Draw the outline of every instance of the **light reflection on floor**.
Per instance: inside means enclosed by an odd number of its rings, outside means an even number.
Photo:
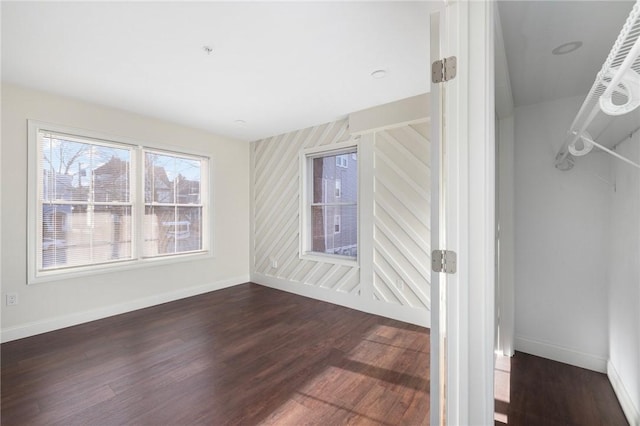
[[[496,424],[508,425],[507,409],[510,402],[510,386],[511,364],[511,358],[507,356],[497,355],[496,357],[494,375],[494,390],[495,406],[494,419],[497,423]]]
[[[418,357],[428,360],[428,350],[421,351],[411,349],[395,338],[400,330],[386,326],[378,326],[360,340],[358,345],[346,353],[336,353],[335,362],[300,387],[292,397],[261,423],[265,425],[288,424],[306,424],[310,418],[317,419],[320,412],[323,424],[342,424],[346,422],[356,422],[389,426],[394,424],[391,413],[397,410],[407,410],[407,404],[418,402],[420,409],[424,414],[424,423],[428,422],[429,410],[428,382],[429,372],[426,364],[423,378],[407,374]],[[410,332],[402,329],[403,339],[424,339],[424,334]],[[405,401],[403,395],[406,388],[412,389],[418,395],[415,401]]]

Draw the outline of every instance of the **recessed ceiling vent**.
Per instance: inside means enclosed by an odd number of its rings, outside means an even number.
[[[577,50],[583,45],[582,41],[573,41],[571,42],[565,43],[553,49],[552,52],[555,55],[564,55],[570,53],[571,53]]]

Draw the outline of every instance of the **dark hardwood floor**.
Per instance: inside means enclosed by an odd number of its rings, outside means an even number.
[[[149,425],[249,425],[262,424],[285,425],[396,424],[417,425],[429,423],[429,330],[252,284],[246,284],[1,345],[1,425],[105,425],[126,424]],[[500,359],[496,367],[496,425],[627,425],[626,420],[605,375],[521,353],[512,358]]]
[[[286,425],[316,424],[320,425],[353,424],[412,425],[427,424],[429,414],[429,330],[252,284],[246,284],[41,335],[1,344],[1,424],[6,425],[104,425],[127,424],[154,425],[226,424],[237,425],[271,424]]]
[[[496,363],[495,378],[495,426],[541,425],[556,426],[597,426],[604,425],[609,426],[628,425],[624,415],[606,375],[527,354],[517,352],[513,358],[499,357]]]

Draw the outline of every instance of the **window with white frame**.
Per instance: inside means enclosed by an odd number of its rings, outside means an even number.
[[[336,150],[306,153],[303,158],[305,171],[304,217],[302,225],[303,240],[302,255],[326,255],[353,260],[357,259],[358,245],[358,175],[357,146],[352,146],[347,148]],[[357,156],[351,161],[345,161],[351,154]]]
[[[201,194],[202,182],[202,159],[184,155],[146,150],[144,159],[145,216],[143,256],[147,257],[162,256],[180,253],[196,252],[202,250],[202,231],[203,207]]]
[[[200,156],[161,151],[92,135],[86,132],[30,121],[29,142],[31,165],[29,216],[31,221],[29,243],[29,282],[104,268],[115,268],[124,264],[140,263],[149,258],[208,252],[207,221],[208,158]]]
[[[340,155],[336,156],[336,166],[344,168],[348,168],[348,155],[346,154],[342,155]]]

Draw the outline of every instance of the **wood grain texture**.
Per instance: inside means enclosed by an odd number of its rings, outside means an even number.
[[[219,425],[250,425],[351,424],[410,425],[427,424],[429,413],[429,333],[427,329],[251,284],[250,283],[8,343],[2,344],[2,400],[1,425],[113,425],[117,424],[164,425],[214,424]]]
[[[429,331],[423,328],[251,284],[245,284],[1,345],[1,425],[113,425],[117,424],[162,425],[214,424],[219,425],[339,425],[344,424],[411,425],[427,424],[429,412]],[[499,359],[496,368],[496,425],[627,425],[626,420],[605,375],[521,353],[512,359]]]
[[[513,358],[498,357],[495,372],[495,398],[496,426],[545,425],[607,426],[628,425],[621,408],[606,375],[592,371],[527,354],[518,352]]]

